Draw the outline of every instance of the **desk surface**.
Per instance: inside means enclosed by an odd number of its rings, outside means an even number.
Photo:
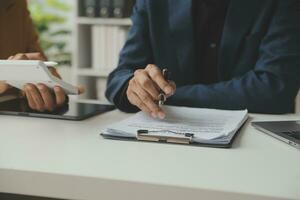
[[[0,192],[4,192],[74,199],[144,199],[200,199],[243,199],[282,199],[300,199],[300,151],[266,135],[256,130],[248,124],[250,120],[280,120],[299,119],[300,115],[252,115],[235,142],[232,149],[223,149],[152,143],[133,142],[106,140],[99,136],[100,130],[108,124],[125,118],[129,115],[116,111],[109,113],[80,122],[6,116],[0,116]]]

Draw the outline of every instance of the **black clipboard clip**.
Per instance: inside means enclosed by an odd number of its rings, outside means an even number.
[[[194,138],[194,134],[190,133],[178,133],[173,131],[167,130],[155,130],[151,131],[149,130],[141,129],[137,131],[137,139],[141,141],[161,142],[171,143],[182,144],[190,144],[192,141],[193,136]],[[172,135],[157,134],[160,133],[172,133]]]

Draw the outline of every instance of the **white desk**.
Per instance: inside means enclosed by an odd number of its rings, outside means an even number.
[[[84,121],[78,122],[4,116],[0,116],[0,192],[34,195],[70,199],[89,199],[102,200],[118,199],[131,200],[170,199],[174,200],[191,199],[254,200],[281,199],[300,199],[300,151],[257,131],[248,124],[243,128],[232,149],[222,149],[161,144],[105,140],[99,136],[100,129],[107,124],[124,118],[129,115],[114,111],[107,114]],[[285,116],[251,115],[258,120],[300,119],[300,116],[291,115]]]

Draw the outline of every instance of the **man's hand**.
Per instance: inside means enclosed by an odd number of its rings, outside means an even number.
[[[38,60],[45,61],[47,60],[44,54],[37,52],[35,53],[19,53],[15,55],[9,57],[8,60]]]
[[[66,95],[62,88],[58,86],[54,88],[54,92],[49,89],[46,85],[42,84],[41,83],[36,85],[29,83],[24,86],[23,91],[24,96],[26,96],[29,105],[31,109],[36,110],[41,112],[46,111],[52,111],[56,108],[61,106],[65,103],[66,99]],[[40,53],[26,53],[24,54],[18,54],[14,56],[9,57],[9,60],[44,60],[46,59],[44,55]],[[55,76],[60,77],[55,68],[50,68],[51,73]]]
[[[174,94],[176,89],[175,83],[171,81],[165,80],[160,69],[156,66],[151,64],[144,69],[135,70],[134,77],[129,81],[129,85],[126,93],[130,103],[136,106],[144,112],[147,113],[153,117],[163,119],[165,115],[164,111],[159,107],[157,103],[159,94],[161,89],[168,97]]]
[[[61,106],[65,103],[66,97],[66,95],[62,88],[58,86],[54,87],[54,93],[45,85],[40,83],[40,84],[35,85],[29,83],[25,85],[23,90],[28,101],[28,102],[30,108],[41,112],[46,111],[52,111],[56,108]]]
[[[3,81],[0,81],[0,95],[4,93],[9,89],[11,88],[11,86],[7,84]]]

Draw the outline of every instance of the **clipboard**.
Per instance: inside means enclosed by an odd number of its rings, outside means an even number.
[[[248,110],[224,110],[210,109],[196,108],[172,106],[163,106],[163,108],[166,113],[166,118],[162,120],[152,118],[143,112],[139,112],[121,121],[116,122],[104,128],[101,133],[101,136],[107,139],[146,142],[151,142],[172,144],[198,146],[229,148],[231,147],[242,126],[244,125],[248,118]]]
[[[137,131],[137,140],[141,141],[160,142],[172,143],[179,144],[190,144],[194,135],[192,134],[185,133],[183,134],[178,134],[174,133],[171,135],[165,136],[167,135],[157,134],[151,134],[151,132],[149,130],[141,129]],[[155,133],[160,133],[159,131],[155,131]]]
[[[203,142],[199,143],[197,142],[193,142],[192,137],[188,135],[184,137],[175,136],[173,137],[160,136],[156,135],[155,136],[151,135],[147,135],[147,133],[141,133],[143,132],[137,133],[137,137],[121,136],[115,136],[103,133],[100,133],[100,137],[101,136],[106,139],[122,141],[140,142],[153,143],[158,143],[174,145],[174,144],[178,145],[195,146],[201,147],[222,148],[232,148],[234,142],[238,136],[241,130],[245,123],[233,134],[233,135],[231,139],[226,143],[207,143]]]

